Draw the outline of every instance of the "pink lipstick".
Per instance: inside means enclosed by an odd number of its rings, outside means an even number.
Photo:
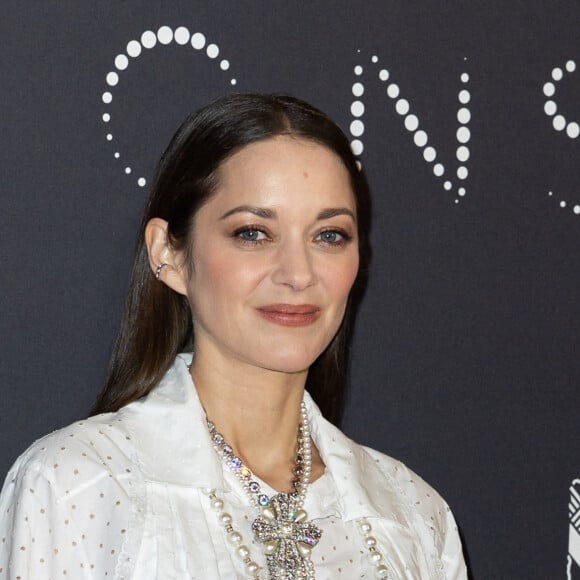
[[[284,326],[306,326],[312,324],[320,315],[320,311],[319,307],[308,304],[293,305],[295,304],[272,304],[258,308],[260,315],[269,321]]]

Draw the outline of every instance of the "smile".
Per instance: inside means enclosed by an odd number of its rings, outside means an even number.
[[[257,308],[260,315],[268,321],[284,326],[306,326],[315,322],[320,317],[320,308],[316,306],[307,304],[298,305],[288,304],[273,304]]]

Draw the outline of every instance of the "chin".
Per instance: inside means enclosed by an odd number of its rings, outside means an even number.
[[[278,372],[293,374],[294,373],[300,373],[308,370],[309,368],[319,355],[319,353],[314,354],[296,353],[285,355],[279,353],[276,357],[269,357],[265,360],[263,360],[261,366],[266,369]]]
[[[309,364],[300,363],[291,361],[277,362],[272,361],[263,365],[262,364],[263,368],[276,372],[291,374],[301,373],[308,370],[313,361],[309,361]]]

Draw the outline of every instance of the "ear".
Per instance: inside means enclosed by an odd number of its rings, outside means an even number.
[[[159,272],[159,279],[160,283],[164,283],[176,292],[183,295],[187,295],[187,270],[183,262],[183,257],[181,253],[172,248],[169,242],[167,233],[168,227],[167,221],[160,218],[152,218],[146,225],[144,236],[149,258],[149,264],[154,275],[158,270],[159,265],[166,264]]]

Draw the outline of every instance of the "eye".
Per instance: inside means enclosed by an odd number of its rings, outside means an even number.
[[[245,227],[237,229],[233,234],[233,237],[244,243],[258,243],[264,241],[268,239],[268,235],[262,230],[255,227]]]
[[[344,231],[332,229],[333,230],[326,230],[322,232],[317,236],[316,240],[329,245],[334,246],[338,246],[346,244],[347,242],[351,240],[351,236]]]

